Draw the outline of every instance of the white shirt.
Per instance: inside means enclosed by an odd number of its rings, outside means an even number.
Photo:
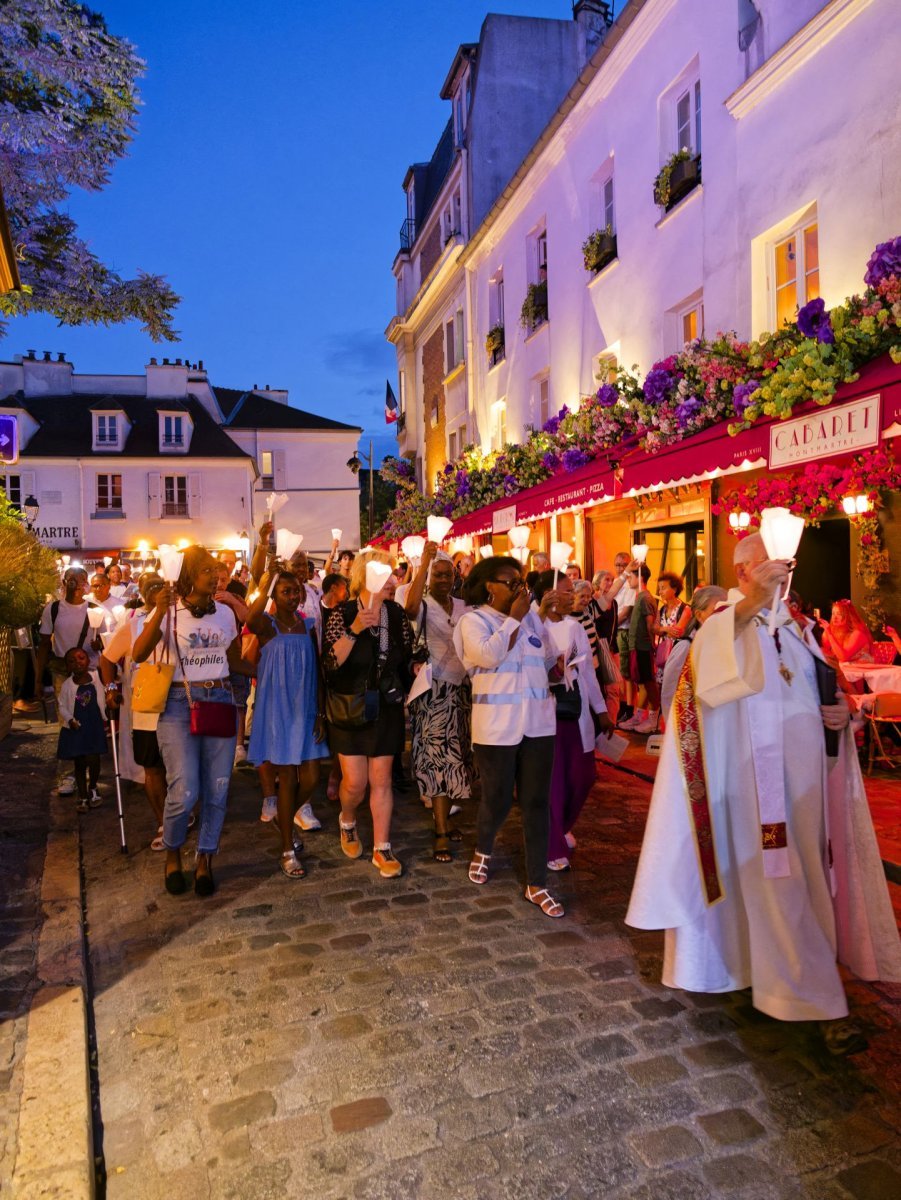
[[[433,680],[460,686],[466,677],[466,670],[458,655],[453,638],[454,630],[468,607],[460,599],[452,598],[452,609],[450,617],[436,600],[424,596],[427,612],[425,630],[425,636],[428,646]],[[423,608],[422,604],[413,623],[417,633],[422,624]]]
[[[179,602],[175,611],[175,625],[177,629],[177,654],[172,630],[168,637],[169,652],[175,667],[173,681],[201,682],[228,679],[227,650],[237,635],[233,610],[224,605],[216,606],[215,613],[199,618],[194,617]],[[161,625],[162,637],[158,647],[158,654],[167,644],[167,630],[169,619],[168,613]]]
[[[89,605],[87,599],[78,605],[71,604],[63,598],[58,601],[58,611],[55,625],[52,619],[53,602],[47,604],[43,610],[39,633],[51,636],[51,646],[54,654],[62,658],[68,650],[78,646],[85,623]],[[96,666],[98,656],[97,652],[91,649],[91,643],[97,634],[89,627],[82,642],[82,647],[88,655],[91,667]]]
[[[638,593],[637,589],[626,582],[615,597],[618,605],[618,629],[623,630],[628,630],[631,616],[627,616],[623,619],[625,611],[634,607]]]
[[[548,672],[556,663],[557,653],[549,643],[543,622],[530,611],[521,622],[496,612],[487,605],[465,611],[454,630],[453,639],[458,655],[472,678],[473,691],[472,742],[485,745],[518,745],[524,737],[554,736],[556,729],[556,706],[548,686]],[[517,634],[512,647],[508,649],[511,636]]]

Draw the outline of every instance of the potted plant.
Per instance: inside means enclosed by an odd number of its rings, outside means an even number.
[[[19,510],[9,503],[0,490],[0,738],[6,736],[11,726],[12,713],[11,650],[13,630],[36,622],[49,595],[55,591],[59,582],[54,551],[43,545],[24,524]]]
[[[532,331],[542,323],[548,320],[548,305],[547,282],[543,281],[529,285],[522,307],[520,320],[523,328]]]
[[[491,365],[494,365],[504,357],[505,349],[505,333],[503,324],[499,323],[492,327],[488,332],[485,343],[485,348]]]
[[[398,435],[405,431],[406,423],[406,413],[403,412],[398,415],[396,423],[396,428]]]
[[[684,147],[672,155],[661,168],[654,182],[654,201],[668,211],[682,198],[695,188],[701,182],[701,155],[694,156],[689,149]]]
[[[607,224],[604,229],[599,229],[590,234],[582,246],[583,259],[586,270],[596,274],[617,256],[617,240],[611,225]]]

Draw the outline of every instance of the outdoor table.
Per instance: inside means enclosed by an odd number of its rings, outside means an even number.
[[[846,679],[850,682],[864,681],[872,693],[896,693],[901,692],[901,665],[866,663],[844,663],[840,668]]]

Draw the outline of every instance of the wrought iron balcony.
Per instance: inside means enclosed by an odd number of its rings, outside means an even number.
[[[180,502],[164,501],[162,504],[162,510],[161,515],[164,517],[185,517],[189,516],[189,507],[187,502],[178,501]]]
[[[406,251],[410,250],[415,240],[416,234],[416,222],[411,218],[406,218],[402,224],[400,231],[400,243],[401,249]]]

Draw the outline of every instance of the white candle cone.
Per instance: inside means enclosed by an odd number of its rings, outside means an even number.
[[[804,518],[794,514],[784,507],[765,508],[761,514],[760,532],[769,558],[775,560],[792,561],[795,557],[805,525]],[[768,630],[771,635],[775,633],[777,611],[781,597],[781,585],[776,588],[770,614]]]
[[[127,611],[124,605],[117,605],[112,609],[112,614],[117,626],[124,624],[127,618]]]
[[[293,533],[289,530],[280,528],[276,532],[276,558],[288,563],[303,541],[303,535]]]
[[[333,528],[331,531],[332,539],[336,542],[340,542],[342,535],[342,530],[339,528]]]
[[[510,550],[510,556],[515,558],[519,561],[521,565],[525,566],[529,559],[531,552],[527,546],[521,547],[512,547]]]
[[[508,530],[507,535],[511,547],[518,548],[522,548],[527,547],[531,531],[528,526],[514,526]]]
[[[402,540],[401,549],[404,556],[411,564],[418,566],[421,562],[422,557],[424,550],[426,539],[419,535],[409,535]]]
[[[115,631],[109,631],[105,632],[101,632],[100,636],[104,649],[108,648],[112,640],[115,635]]]
[[[649,550],[649,546],[645,544],[633,544],[632,549],[632,553],[633,559],[641,563],[645,562],[647,558]]]
[[[113,558],[110,556],[104,556],[103,563],[105,568],[109,568],[113,562]]]
[[[71,556],[67,554],[64,554],[61,556],[64,567],[68,567],[71,560]]]
[[[390,564],[374,561],[366,562],[365,575],[365,588],[371,594],[368,607],[372,608],[373,597],[382,591],[387,580],[393,571]]]
[[[169,583],[176,583],[180,575],[184,554],[175,547],[168,545],[160,545],[159,550],[160,568],[163,579]]]
[[[554,587],[556,588],[559,573],[567,568],[572,552],[572,547],[568,543],[558,542],[551,543],[549,554],[550,564],[555,573],[554,580]]]
[[[545,625],[550,641],[557,654],[567,658],[571,650],[573,642],[573,628],[571,622],[565,618],[558,622],[548,620]]]
[[[271,492],[266,499],[266,507],[272,518],[287,503],[289,498],[288,494]]]
[[[493,546],[489,544],[479,547],[479,554],[480,558],[485,559],[493,556],[495,552]]]
[[[90,628],[97,631],[104,623],[109,615],[105,609],[101,607],[88,608],[87,616]]]
[[[432,541],[440,545],[447,536],[452,526],[453,522],[449,519],[445,517],[431,516],[427,517],[427,536],[429,541]]]

